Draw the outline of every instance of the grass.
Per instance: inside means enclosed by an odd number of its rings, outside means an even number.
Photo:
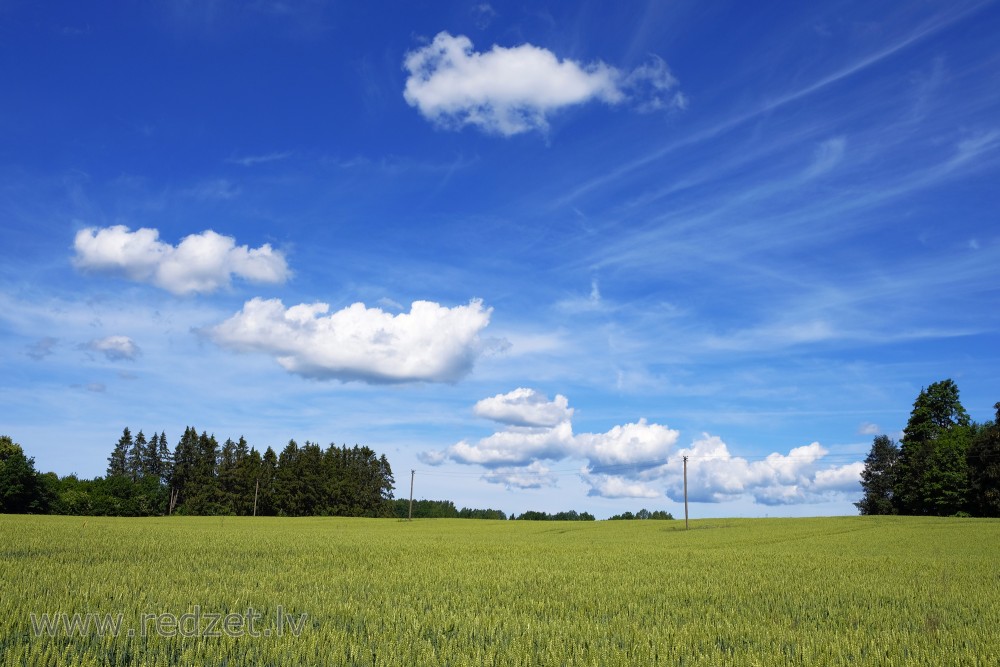
[[[680,521],[558,522],[412,521],[322,518],[296,519],[208,517],[138,519],[0,516],[0,664],[5,665],[510,665],[997,665],[1000,651],[1000,520],[881,517],[693,521],[688,532]],[[270,630],[270,636],[204,636],[208,620],[199,619],[201,636],[160,636],[146,615],[189,614],[187,630],[194,630],[193,613],[243,615],[248,607],[262,614],[256,630]],[[33,633],[31,614],[122,615],[121,633]],[[284,619],[305,619],[301,632],[275,632],[278,607]]]

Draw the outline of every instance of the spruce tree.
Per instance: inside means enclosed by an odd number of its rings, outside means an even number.
[[[142,429],[136,435],[127,455],[127,474],[133,481],[137,481],[146,475],[145,464],[146,451],[148,443]]]
[[[875,436],[870,452],[865,460],[865,467],[861,475],[861,484],[865,494],[859,502],[854,503],[861,515],[876,515],[895,514],[894,497],[899,450],[897,444],[886,435]]]
[[[125,427],[122,435],[108,459],[108,464],[106,476],[109,478],[120,476],[126,476],[128,468],[128,456],[133,446],[133,440],[129,428]]]
[[[173,462],[173,456],[168,444],[165,431],[161,431],[159,438],[158,448],[158,459],[160,466],[159,474],[162,483],[169,486],[170,477],[172,472]]]

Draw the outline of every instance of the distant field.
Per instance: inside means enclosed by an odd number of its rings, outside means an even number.
[[[997,665],[1000,658],[1000,520],[852,517],[846,518],[694,521],[686,532],[682,521],[548,522],[444,520],[189,518],[130,519],[0,516],[0,664],[7,665],[547,665]],[[120,620],[116,636],[107,628],[98,634],[88,613]],[[92,623],[86,631],[65,629],[75,612]],[[282,613],[280,637],[275,613]]]

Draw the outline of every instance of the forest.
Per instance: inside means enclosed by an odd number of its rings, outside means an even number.
[[[899,443],[884,434],[875,436],[861,476],[863,497],[855,504],[862,515],[974,516],[983,517],[1000,517],[1000,402],[995,404],[996,420],[982,424],[973,423],[960,401],[958,387],[952,379],[932,383],[919,393]]]
[[[214,436],[188,426],[172,451],[163,432],[147,438],[141,430],[134,435],[127,426],[108,458],[106,476],[83,480],[72,474],[61,478],[53,473],[37,474],[32,460],[7,436],[0,436],[0,513],[43,513],[110,516],[211,515],[313,516],[318,515],[379,517],[392,515],[391,503],[394,480],[389,461],[366,446],[329,446],[324,449],[308,440],[301,446],[292,439],[278,454],[269,446],[262,454],[241,438],[219,444]]]

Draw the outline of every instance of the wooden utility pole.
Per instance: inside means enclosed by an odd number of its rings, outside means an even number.
[[[683,472],[684,494],[685,518],[685,529],[688,530],[688,504],[687,481],[687,466],[688,456],[684,455],[683,458]]]
[[[256,516],[258,498],[259,488],[259,476],[256,481],[255,492],[254,504],[253,509],[253,516]]]
[[[411,469],[411,483],[409,505],[409,511],[408,520],[412,521],[413,498],[414,478],[415,474],[415,470]]]

